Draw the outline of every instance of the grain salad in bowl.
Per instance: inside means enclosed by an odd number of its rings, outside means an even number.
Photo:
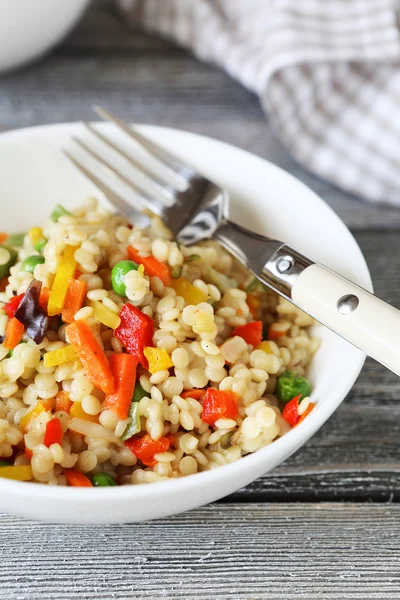
[[[108,486],[147,483],[179,477],[225,465],[272,443],[302,421],[314,407],[305,370],[320,344],[310,331],[313,319],[257,282],[248,271],[212,240],[190,248],[177,244],[157,216],[151,219],[146,229],[138,227],[89,198],[82,207],[69,212],[58,204],[47,222],[19,235],[0,234],[0,477],[68,486]]]

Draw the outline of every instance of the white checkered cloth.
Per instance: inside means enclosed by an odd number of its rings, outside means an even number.
[[[192,50],[199,58],[216,63],[258,95],[278,136],[297,161],[318,175],[346,190],[372,201],[400,205],[400,38],[396,9],[400,8],[400,0],[116,0],[120,8],[130,21],[141,24],[147,29],[171,38],[181,45]]]

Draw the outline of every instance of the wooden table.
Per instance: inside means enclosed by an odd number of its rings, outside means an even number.
[[[101,527],[58,526],[34,523],[4,515],[0,516],[1,567],[0,572],[0,599],[160,599],[245,600],[274,599],[400,599],[400,477],[400,380],[369,359],[352,391],[327,424],[302,449],[273,472],[218,503],[181,515],[151,523]],[[96,3],[73,35],[55,53],[30,67],[0,79],[0,130],[40,124],[92,118],[91,104],[98,102],[126,119],[177,127],[215,137],[249,150],[288,170],[321,195],[350,227],[365,254],[378,295],[400,307],[400,256],[399,249],[400,211],[393,208],[371,206],[332,187],[303,170],[287,154],[269,128],[256,97],[214,67],[201,64],[184,52],[155,38],[126,30],[105,1]]]

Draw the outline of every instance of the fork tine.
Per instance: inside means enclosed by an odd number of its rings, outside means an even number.
[[[125,183],[129,187],[139,196],[142,203],[148,209],[152,212],[158,215],[161,215],[163,208],[162,204],[148,195],[146,191],[140,186],[134,182],[128,177],[121,172],[118,168],[108,162],[82,140],[76,136],[72,136],[73,140],[90,155],[93,157],[106,168],[107,172],[111,174],[114,178],[119,179]]]
[[[184,175],[186,171],[188,175],[194,172],[193,168],[176,159],[172,154],[133,129],[126,123],[103,108],[97,105],[94,105],[93,110],[102,118],[111,121],[129,136],[138,142],[151,156],[155,157],[166,167],[170,170],[172,170],[174,176],[177,177],[187,186],[188,182],[188,178]]]
[[[173,192],[170,187],[163,182],[158,176],[145,166],[131,156],[111,140],[97,130],[88,122],[83,122],[83,125],[93,134],[105,144],[109,146],[126,160],[133,166],[139,170],[144,174],[151,185],[157,188],[157,189],[170,203],[173,199]]]
[[[114,206],[116,206],[121,213],[128,217],[132,217],[136,214],[142,216],[142,213],[123,199],[120,195],[115,192],[104,183],[95,175],[70,154],[67,150],[63,149],[63,152],[76,167],[79,170],[101,190]]]

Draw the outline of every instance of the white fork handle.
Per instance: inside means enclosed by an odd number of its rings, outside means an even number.
[[[291,290],[291,295],[294,303],[312,315],[318,320],[398,375],[400,375],[400,311],[371,294],[362,288],[318,264],[312,264],[299,274]]]

